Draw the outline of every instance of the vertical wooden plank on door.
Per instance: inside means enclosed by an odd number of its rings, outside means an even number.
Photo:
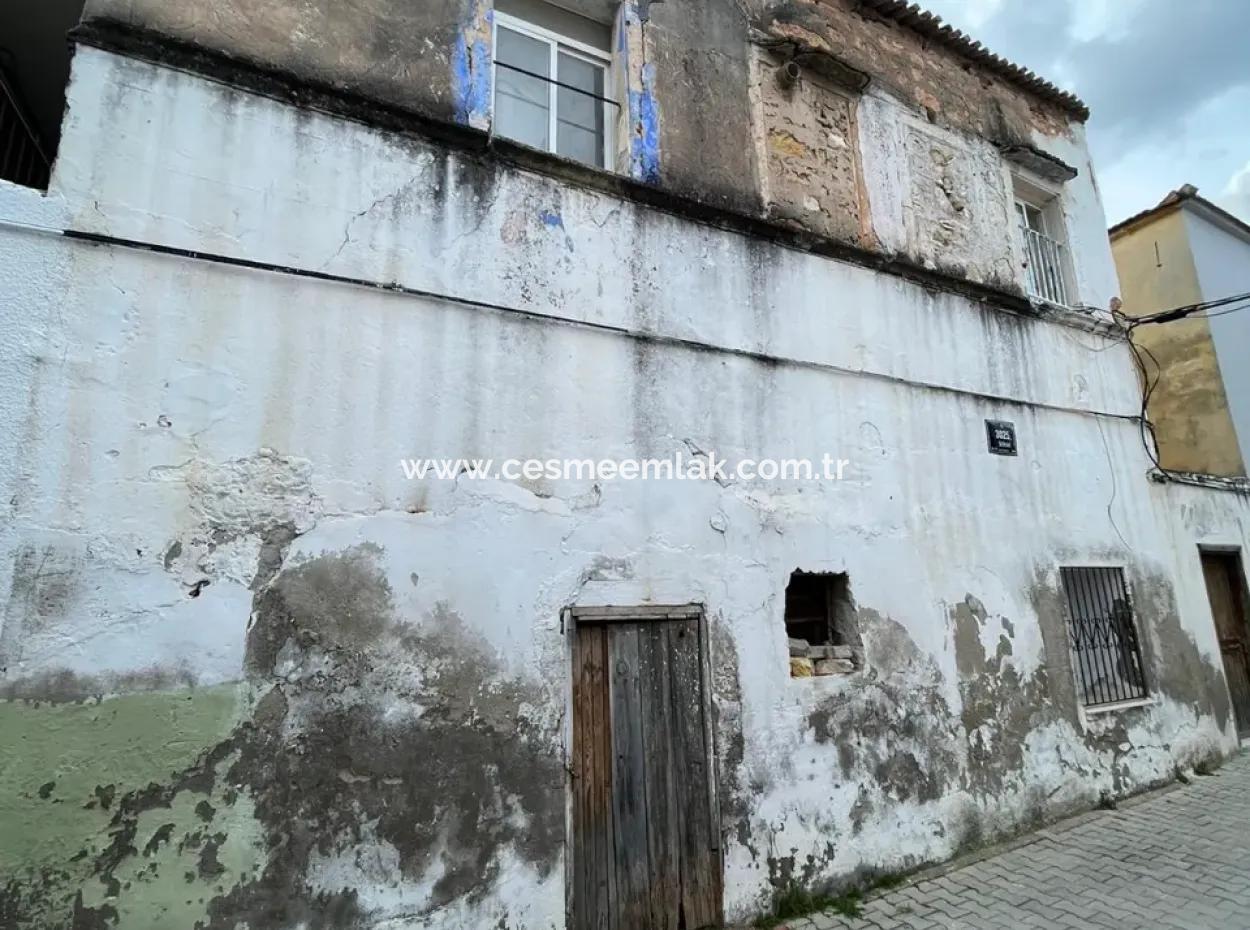
[[[1240,560],[1235,554],[1204,552],[1202,556],[1203,571],[1220,646],[1228,686],[1239,733],[1244,734],[1250,732],[1250,633],[1242,597],[1244,581]]]
[[[640,680],[640,623],[613,623],[608,628],[609,643],[608,656],[611,664],[610,689],[610,715],[612,731],[612,792],[614,875],[613,930],[652,930],[645,775],[645,750],[642,733],[643,707]]]
[[[572,890],[570,917],[570,930],[589,930],[590,925],[586,914],[587,900],[587,860],[590,854],[586,840],[590,785],[589,759],[586,742],[588,707],[589,699],[585,678],[586,630],[574,628],[572,640],[572,736],[571,771],[572,817],[570,875]]]
[[[611,930],[614,921],[612,917],[616,893],[613,854],[612,773],[612,730],[610,692],[611,664],[607,628],[599,627],[598,686],[594,695],[594,718],[597,728],[592,736],[596,787],[594,795],[600,828],[595,835],[597,904],[595,915],[595,930]]]
[[[710,759],[707,752],[709,721],[705,719],[704,689],[699,620],[691,620],[665,624],[669,646],[673,760],[678,775],[676,797],[680,817],[681,927],[690,930],[720,926],[722,921],[723,882],[717,829],[712,814]]]
[[[574,637],[573,730],[574,763],[573,896],[573,930],[609,930],[611,907],[610,879],[612,868],[610,790],[610,724],[607,713],[607,635],[602,626],[578,627]]]
[[[640,631],[641,689],[645,714],[642,721],[648,834],[648,859],[652,923],[653,930],[679,930],[681,881],[680,868],[680,821],[687,814],[676,803],[676,780],[685,776],[680,767],[682,759],[673,753],[672,736],[674,725],[671,710],[671,660],[667,631],[671,623],[650,623]]]

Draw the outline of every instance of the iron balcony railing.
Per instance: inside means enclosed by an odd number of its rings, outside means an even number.
[[[49,181],[51,164],[40,142],[33,123],[27,114],[12,84],[0,69],[0,179],[33,188],[46,189]]]
[[[1032,228],[1023,227],[1021,231],[1024,245],[1026,279],[1030,295],[1048,302],[1064,306],[1070,305],[1064,268],[1066,263],[1063,244]]]

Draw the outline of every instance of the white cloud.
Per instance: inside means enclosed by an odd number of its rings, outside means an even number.
[[[966,31],[973,31],[996,15],[1006,0],[930,0],[921,5],[926,9],[940,16],[957,27]]]
[[[1119,220],[1150,206],[1184,183],[1193,183],[1210,196],[1245,173],[1244,162],[1250,152],[1250,125],[1243,116],[1250,111],[1250,55],[1245,54],[1245,35],[1250,32],[1250,3],[1245,0],[921,0],[921,4],[986,43],[989,48],[1079,94],[1093,110],[1087,132],[1110,221]],[[1226,206],[1250,221],[1250,195],[1239,190],[1226,196]]]
[[[1250,160],[1230,178],[1223,192],[1219,202],[1226,209],[1244,219],[1250,219]]]
[[[1117,42],[1126,37],[1131,30],[1131,23],[1147,0],[1090,0],[1074,3],[1069,1],[1074,16],[1070,32],[1071,37],[1079,42],[1089,42],[1102,37]]]

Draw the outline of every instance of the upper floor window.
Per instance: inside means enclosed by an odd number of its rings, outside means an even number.
[[[77,24],[83,12],[84,0],[57,0],[44,3],[0,3],[0,181],[41,189],[48,188],[53,163],[60,143],[66,86],[70,76],[71,48],[66,39],[67,32]]]
[[[612,129],[617,104],[606,97],[611,65],[609,28],[541,3],[498,4],[499,8],[510,5],[530,18],[497,9],[495,17],[495,72],[494,131],[503,136],[595,167],[608,168],[613,164]]]
[[[1023,258],[1024,280],[1030,296],[1061,306],[1071,306],[1075,303],[1070,261],[1059,197],[1018,179],[1015,188],[1015,212]]]

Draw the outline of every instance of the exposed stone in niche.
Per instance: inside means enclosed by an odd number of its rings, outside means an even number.
[[[792,677],[803,678],[852,673],[863,666],[863,650],[848,575],[795,572],[790,577],[785,596],[785,622],[789,640],[790,672]]]
[[[854,242],[860,238],[861,201],[854,99],[812,68],[799,68],[800,76],[793,84],[775,79],[786,62],[777,55],[760,52],[756,61],[760,74],[760,100],[768,212],[777,219],[788,220],[815,233]]]

